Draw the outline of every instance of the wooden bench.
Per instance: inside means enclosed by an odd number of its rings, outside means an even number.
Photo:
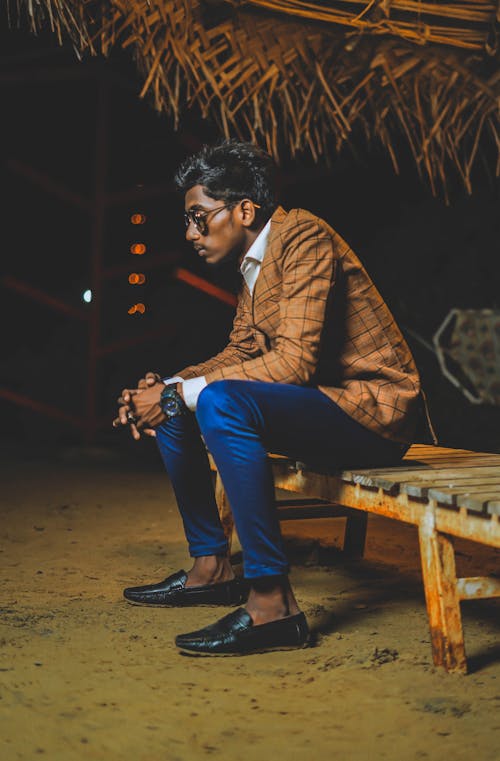
[[[467,600],[500,597],[500,579],[489,577],[456,578],[453,538],[458,537],[500,549],[500,455],[414,444],[398,467],[322,473],[285,458],[271,455],[276,487],[297,493],[302,499],[277,505],[281,519],[347,515],[343,550],[353,556],[363,556],[368,512],[414,525],[418,528],[423,580],[430,628],[434,664],[452,672],[466,673],[467,667],[461,618],[460,601]],[[216,473],[216,498],[226,535],[230,538],[233,530],[233,519],[221,479]]]

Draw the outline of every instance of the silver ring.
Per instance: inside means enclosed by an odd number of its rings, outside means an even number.
[[[137,420],[136,416],[130,411],[128,411],[127,414],[127,420],[129,424],[133,424],[136,425],[138,421]]]

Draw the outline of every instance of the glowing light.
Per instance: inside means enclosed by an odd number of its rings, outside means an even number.
[[[144,314],[146,310],[145,304],[141,303],[136,303],[131,307],[129,308],[128,313],[129,315],[138,314]]]
[[[142,273],[130,273],[128,280],[131,285],[141,285],[145,283],[146,278],[144,274]]]
[[[92,300],[93,295],[91,289],[88,289],[83,292],[82,297],[83,301],[86,303],[90,303]]]
[[[146,253],[146,245],[142,243],[133,243],[130,248],[130,253],[138,255],[142,255]]]
[[[146,216],[143,214],[138,213],[134,213],[131,217],[130,220],[133,225],[136,225],[145,224],[146,220]]]

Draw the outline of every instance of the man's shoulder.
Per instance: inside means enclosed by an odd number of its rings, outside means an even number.
[[[333,228],[323,219],[308,210],[300,208],[293,208],[287,211],[283,207],[279,206],[272,215],[271,219],[272,225],[278,225],[284,229],[293,229],[299,227],[319,227],[331,234],[335,234]]]
[[[271,230],[269,240],[269,245],[287,247],[291,244],[295,244],[314,239],[319,240],[330,240],[336,255],[341,254],[348,248],[339,234],[322,218],[307,210],[300,208],[295,208],[285,211],[282,207],[278,207],[271,218]]]
[[[279,205],[271,218],[271,233],[278,233],[282,236],[295,235],[310,232],[312,233],[317,232],[333,239],[337,234],[333,228],[324,220],[306,209],[290,209],[288,212]]]

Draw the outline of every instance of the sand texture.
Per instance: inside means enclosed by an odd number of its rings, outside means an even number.
[[[189,564],[180,522],[169,482],[159,469],[146,472],[118,462],[96,465],[34,460],[22,463],[8,462],[3,471],[0,518],[2,584],[0,636],[0,760],[58,760],[181,761],[214,758],[265,761],[269,760],[405,761],[421,759],[496,761],[500,759],[500,608],[497,600],[463,605],[464,627],[471,674],[453,677],[433,667],[419,565],[416,530],[382,519],[370,518],[367,552],[363,562],[346,562],[339,551],[343,527],[342,518],[283,523],[293,567],[292,578],[299,601],[314,631],[315,646],[303,650],[232,658],[204,658],[179,655],[173,643],[175,634],[196,629],[226,614],[226,608],[156,609],[127,605],[120,593],[124,586],[155,581]],[[457,559],[460,576],[498,572],[499,551],[457,542]]]

